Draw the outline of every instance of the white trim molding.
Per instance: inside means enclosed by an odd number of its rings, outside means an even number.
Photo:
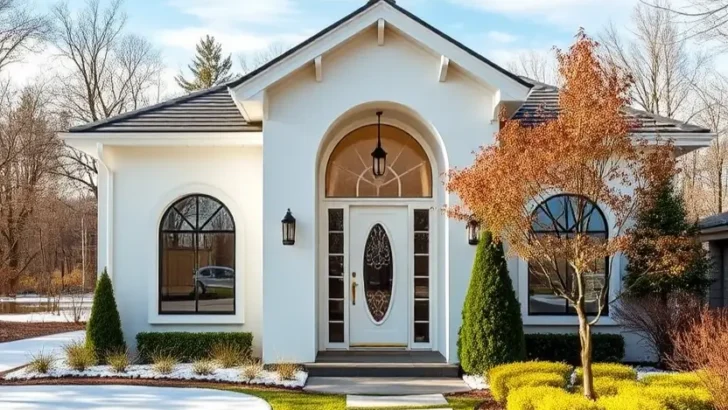
[[[385,20],[383,19],[379,19],[377,24],[378,28],[378,45],[380,46],[384,46],[385,42]]]
[[[396,9],[387,2],[379,2],[367,10],[345,22],[268,68],[235,87],[236,98],[242,101],[248,99],[281,80],[312,61],[316,57],[324,54],[358,34],[374,26],[378,28],[382,20],[434,55],[447,55],[449,59],[457,62],[459,67],[491,90],[500,90],[504,100],[515,101],[525,101],[530,91],[530,87],[517,81],[491,65],[479,59],[451,41],[438,34]]]

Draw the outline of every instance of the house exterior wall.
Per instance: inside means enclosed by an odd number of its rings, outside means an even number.
[[[262,153],[260,148],[224,147],[165,147],[155,148],[133,147],[105,147],[105,157],[113,178],[113,194],[106,197],[113,200],[113,238],[112,279],[125,337],[129,346],[135,346],[134,337],[140,331],[247,331],[253,333],[254,353],[260,355],[262,338],[262,287],[261,248],[262,184]],[[226,205],[233,216],[236,226],[236,315],[158,315],[159,241],[159,224],[165,210],[179,198],[196,193],[212,195]]]
[[[711,307],[725,307],[728,303],[728,278],[725,271],[728,264],[728,240],[716,240],[708,243],[710,255],[712,263],[712,281],[709,293],[709,302]]]
[[[374,121],[374,108],[384,108],[386,117],[398,114],[415,130],[421,130],[439,177],[434,183],[435,210],[456,203],[457,197],[444,192],[441,173],[453,167],[463,167],[472,163],[474,150],[492,143],[498,125],[494,119],[496,91],[474,80],[451,62],[446,82],[438,81],[439,58],[389,29],[384,46],[377,46],[377,29],[369,29],[323,56],[323,80],[317,83],[313,64],[302,68],[266,90],[263,147],[104,147],[104,161],[108,167],[100,173],[100,208],[99,239],[99,267],[109,262],[125,335],[131,347],[135,336],[140,331],[251,331],[254,336],[254,354],[261,354],[265,362],[313,362],[320,347],[320,306],[318,245],[322,162],[332,140],[333,128],[358,108],[366,107]],[[159,221],[167,207],[180,197],[194,193],[209,194],[228,206],[236,223],[237,311],[235,316],[157,315],[159,263]],[[435,219],[437,268],[433,346],[451,363],[457,362],[457,337],[475,249],[466,242],[464,225],[440,213]],[[576,317],[563,316],[528,316],[527,262],[510,257],[507,265],[520,301],[526,333],[553,333],[576,332]],[[298,221],[295,247],[281,245],[281,219],[289,207]],[[626,334],[628,361],[644,361],[648,355],[636,336]],[[619,290],[625,261],[619,258],[612,265],[611,295],[615,297]],[[605,316],[596,332],[620,332],[615,323]],[[603,209],[611,227],[613,220],[608,209]]]
[[[267,91],[268,116],[264,128],[264,314],[263,323],[265,336],[263,348],[264,361],[289,360],[301,362],[314,361],[318,348],[317,331],[316,242],[318,162],[327,130],[347,110],[373,102],[392,103],[407,107],[431,123],[442,139],[443,147],[431,146],[432,151],[447,152],[446,158],[450,166],[464,166],[472,160],[471,153],[482,144],[491,142],[495,126],[492,122],[493,92],[451,69],[447,82],[438,82],[439,56],[434,56],[395,34],[388,32],[385,47],[377,46],[377,31],[372,28],[323,58],[323,82],[316,82],[313,67],[306,67]],[[441,238],[438,307],[437,349],[451,361],[455,360],[457,330],[460,322],[460,312],[469,277],[469,271],[474,249],[465,240],[464,225],[441,217],[438,221]],[[288,207],[297,219],[297,237],[295,247],[281,246],[280,219]],[[434,182],[439,207],[447,202],[441,183]],[[279,309],[281,299],[296,309]]]

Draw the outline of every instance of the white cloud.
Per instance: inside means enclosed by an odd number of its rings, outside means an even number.
[[[487,40],[492,42],[503,43],[511,43],[515,42],[518,38],[517,36],[507,33],[499,31],[490,31],[485,34]]]
[[[526,0],[514,1],[492,0],[447,0],[454,4],[482,11],[507,15],[515,18],[524,17],[534,21],[544,21],[570,30],[574,30],[579,27],[584,27],[590,31],[598,30],[610,20],[621,22],[625,21],[632,12],[633,6],[637,4],[639,0]]]
[[[216,41],[222,44],[223,50],[227,53],[249,52],[264,49],[273,43],[296,44],[304,40],[306,36],[297,34],[287,34],[265,35],[246,32],[227,30],[220,30],[207,27],[185,27],[187,28],[165,30],[158,32],[156,36],[157,41],[165,47],[170,47],[179,48],[190,51],[194,51],[197,44],[201,38],[208,34],[215,37]]]
[[[230,26],[239,23],[253,23],[262,24],[279,23],[284,19],[291,17],[297,13],[293,0],[208,0],[204,1],[196,0],[169,0],[168,4],[186,14],[194,16],[209,24]]]

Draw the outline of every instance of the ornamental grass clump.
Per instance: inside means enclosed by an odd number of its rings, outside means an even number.
[[[52,369],[55,362],[53,355],[45,353],[42,351],[38,353],[31,355],[31,360],[27,367],[29,371],[42,374],[46,374]]]
[[[78,341],[76,342],[72,342],[64,346],[63,348],[66,358],[66,362],[72,369],[80,372],[84,371],[88,368],[97,364],[98,359],[93,348],[89,347],[82,342]]]
[[[192,365],[192,369],[195,375],[205,376],[213,374],[215,370],[215,362],[211,360],[207,359],[202,359],[195,361]]]
[[[275,370],[278,374],[281,380],[295,380],[297,372],[298,372],[299,366],[293,363],[287,362],[283,362],[275,365]]]
[[[674,368],[681,370],[698,370],[695,374],[700,378],[703,387],[711,393],[716,410],[728,410],[728,309],[707,309],[698,317],[691,320],[687,331],[673,333],[674,345],[674,350],[668,362]]]
[[[250,361],[244,365],[241,371],[241,375],[245,380],[251,381],[259,377],[262,373],[264,369],[262,363],[259,361]]]
[[[236,344],[228,342],[220,342],[213,345],[210,354],[210,358],[216,362],[221,368],[233,368],[243,363],[246,359],[246,351]]]
[[[106,359],[108,364],[114,372],[119,373],[125,373],[131,361],[129,357],[128,351],[124,350],[118,349],[107,354]]]
[[[152,355],[152,367],[154,371],[163,375],[171,374],[178,362],[178,360],[173,356],[169,354],[159,352]]]
[[[572,371],[572,367],[566,363],[543,362],[520,362],[497,366],[487,372],[487,379],[490,386],[491,392],[495,400],[501,403],[505,402],[509,392],[509,383],[511,379],[524,375],[541,374],[553,374],[564,379],[564,386]]]

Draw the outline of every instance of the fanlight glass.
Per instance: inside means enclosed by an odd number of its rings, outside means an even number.
[[[376,323],[380,323],[384,320],[391,305],[393,285],[393,258],[391,245],[387,234],[384,228],[381,224],[376,224],[371,229],[365,245],[363,273],[364,288],[367,305],[372,318]]]
[[[386,168],[382,177],[374,178],[372,151],[377,145],[377,125],[368,125],[351,132],[338,143],[331,155],[326,169],[326,196],[355,198],[360,197],[400,198],[428,198],[432,196],[432,168],[427,155],[424,150],[414,138],[401,129],[387,125],[381,125],[381,146],[387,153]]]

